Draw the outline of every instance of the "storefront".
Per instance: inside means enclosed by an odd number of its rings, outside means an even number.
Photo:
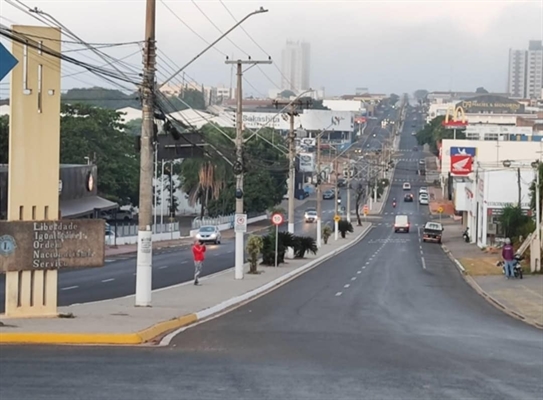
[[[98,196],[97,191],[97,184],[98,180],[97,167],[94,165],[71,165],[61,165],[59,173],[59,204],[60,214],[59,218],[96,218],[100,216],[101,212],[111,210],[117,208],[118,204]],[[6,219],[7,215],[8,185],[8,165],[0,165],[0,219]]]

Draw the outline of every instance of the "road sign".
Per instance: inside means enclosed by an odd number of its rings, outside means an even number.
[[[247,230],[247,215],[245,214],[235,214],[235,224],[234,229],[235,227],[235,232],[240,232],[245,233]]]
[[[443,207],[439,207],[437,210],[437,212],[441,214],[441,212],[442,214],[444,210]]]
[[[0,43],[0,81],[15,67],[18,62],[18,60],[6,49],[2,43]]]
[[[271,219],[273,224],[276,225],[280,225],[282,224],[284,219],[283,218],[282,214],[278,213],[276,213],[272,215]]]
[[[335,215],[334,217],[334,221],[337,222],[338,222],[342,219],[341,218],[339,215]]]
[[[365,206],[364,204],[363,211],[364,215],[367,215],[369,212],[369,208],[367,204]]]

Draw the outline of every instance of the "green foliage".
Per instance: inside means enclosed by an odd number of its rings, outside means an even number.
[[[172,96],[167,98],[168,100],[164,106],[166,112],[168,113],[185,110],[190,108],[198,110],[204,110],[207,108],[206,105],[204,95],[202,91],[190,88],[185,88],[182,92],[180,96]]]
[[[535,224],[531,218],[523,213],[523,210],[517,205],[508,205],[502,209],[502,213],[499,217],[499,221],[502,228],[504,236],[510,238],[513,243],[519,242],[519,237],[527,238],[525,237],[535,230]]]
[[[132,136],[137,136],[141,135],[142,120],[143,119],[139,118],[138,119],[127,121],[125,124],[125,132],[126,132]]]
[[[530,207],[535,214],[536,210],[536,198],[537,176],[536,176],[530,186]],[[538,170],[540,181],[540,210],[543,210],[543,208],[541,208],[543,205],[543,163],[538,166]]]
[[[134,93],[128,95],[118,90],[108,89],[97,87],[91,88],[77,88],[71,89],[61,96],[61,100],[63,103],[74,104],[80,104],[91,105],[103,108],[114,110],[127,107],[141,109],[141,104],[138,93]]]
[[[9,154],[8,156],[9,150],[9,117],[6,115],[2,115],[0,118],[0,164],[7,164],[8,162]]]
[[[394,105],[400,100],[400,96],[394,93],[392,93],[388,98],[388,100],[389,104]]]
[[[442,124],[446,116],[438,116],[433,119],[429,124],[425,125],[423,129],[416,134],[417,141],[419,145],[428,144],[430,147],[431,151],[437,154],[438,150],[438,144],[444,139],[450,139],[454,138],[454,130],[443,127]],[[462,130],[456,130],[456,139],[465,139],[465,132]]]
[[[475,93],[480,94],[488,94],[489,92],[483,87],[478,87],[475,92]]]
[[[181,170],[182,190],[189,195],[189,200],[193,205],[198,201],[206,207],[209,215],[213,216],[231,214],[235,209],[235,177],[232,170],[232,166],[224,160],[223,155],[231,160],[235,159],[235,149],[233,140],[235,133],[233,129],[222,129],[227,134],[228,138],[218,131],[212,125],[208,124],[203,127],[205,141],[209,144],[208,151],[214,156],[200,159],[188,159],[183,162]],[[258,136],[252,138],[245,143],[244,150],[245,173],[244,178],[244,207],[246,212],[263,212],[280,203],[285,193],[287,173],[287,161],[285,155],[270,143],[277,145],[284,145],[283,138],[272,130],[268,129],[260,132],[264,139]],[[219,150],[222,155],[217,154],[214,149]]]
[[[325,244],[327,244],[328,241],[333,232],[331,227],[328,225],[324,225],[321,232],[322,238]]]
[[[350,233],[354,232],[354,230],[352,224],[348,221],[343,219],[339,221],[338,225],[338,229],[341,234],[341,237],[344,238],[346,237],[347,232],[351,232]]]
[[[99,194],[122,205],[127,204],[139,205],[139,158],[135,151],[133,137],[123,130],[124,126],[121,122],[121,115],[113,110],[104,109],[82,104],[62,104],[61,126],[60,161],[65,164],[81,164],[85,162],[85,157],[95,158],[95,162],[98,167],[98,190]]]
[[[264,247],[264,242],[262,236],[251,235],[247,241],[246,250],[249,256],[250,268],[249,273],[256,274],[257,272],[257,268],[258,258]]]
[[[416,100],[423,101],[426,99],[429,93],[427,90],[423,89],[419,89],[414,92],[414,96]]]
[[[315,239],[311,237],[307,236],[300,236],[302,237],[297,237],[295,249],[295,258],[304,258],[307,252],[311,252],[312,254],[316,254],[318,250]]]
[[[277,95],[282,98],[288,99],[292,97],[296,97],[296,95],[293,91],[289,90],[284,90]]]

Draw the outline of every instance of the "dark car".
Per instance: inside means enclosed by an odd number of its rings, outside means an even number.
[[[335,195],[335,191],[330,189],[325,191],[324,191],[322,196],[323,200],[329,200],[334,199]]]
[[[404,196],[404,202],[413,202],[414,197],[413,194],[409,193]]]
[[[346,186],[346,180],[342,178],[339,178],[337,182],[337,186],[338,188],[342,188]]]

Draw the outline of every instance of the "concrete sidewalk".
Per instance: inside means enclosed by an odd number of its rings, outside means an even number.
[[[475,290],[493,304],[507,313],[543,330],[543,274],[528,274],[529,268],[524,268],[524,279],[505,279],[501,267],[496,266],[497,262],[501,260],[500,254],[481,250],[476,245],[465,243],[462,238],[463,227],[458,223],[452,225],[447,225],[444,233],[443,248],[455,262],[466,280]]]
[[[362,227],[354,227],[354,232],[345,239],[333,240],[319,250],[318,255],[308,255],[305,259],[291,260],[277,268],[258,266],[259,275],[246,274],[244,280],[234,281],[234,271],[230,269],[201,279],[202,286],[194,286],[191,282],[153,291],[153,306],[148,308],[134,308],[134,296],[83,304],[61,307],[58,311],[64,315],[73,315],[73,318],[51,318],[3,319],[3,325],[0,325],[0,343],[112,344],[140,344],[148,342],[171,331],[191,324],[232,308],[260,295],[276,288],[360,241],[371,228],[371,224],[366,224]]]

